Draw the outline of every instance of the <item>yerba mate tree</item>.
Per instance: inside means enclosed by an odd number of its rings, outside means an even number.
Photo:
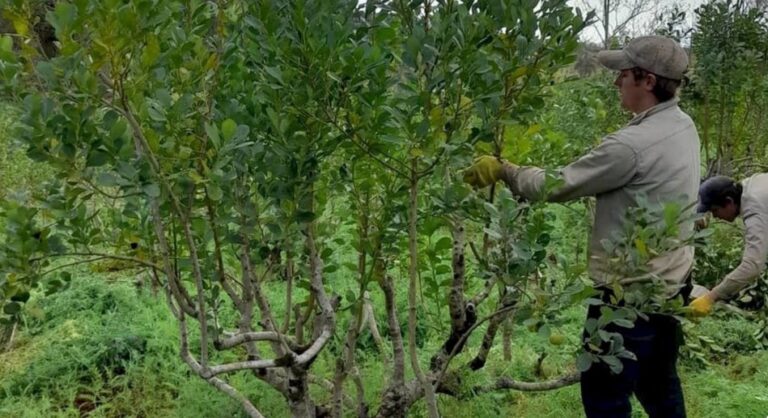
[[[7,202],[2,210],[8,243],[0,252],[0,285],[6,322],[15,320],[35,286],[53,290],[74,278],[61,267],[111,258],[144,267],[163,290],[179,326],[181,358],[198,376],[241,403],[249,416],[261,416],[257,406],[227,377],[245,370],[283,396],[293,416],[359,415],[403,416],[422,398],[430,416],[438,416],[437,394],[453,396],[500,389],[545,390],[576,382],[575,373],[549,382],[526,383],[502,376],[491,386],[467,388],[461,377],[484,367],[500,328],[508,341],[512,316],[535,328],[558,311],[590,295],[581,286],[556,286],[541,272],[547,263],[551,217],[538,206],[518,201],[507,193],[478,194],[461,183],[459,170],[480,152],[515,159],[504,151],[536,128],[526,130],[555,71],[573,60],[584,18],[561,0],[466,1],[317,1],[82,0],[58,2],[46,17],[56,32],[58,55],[50,59],[40,53],[40,40],[28,28],[37,24],[36,1],[6,0],[3,11],[17,32],[0,40],[0,68],[4,95],[22,110],[15,136],[26,144],[28,156],[51,165],[57,174],[44,193]],[[376,350],[389,368],[385,388],[370,405],[357,365],[359,337],[365,326],[377,331],[376,317],[385,318]],[[434,353],[422,353],[426,323],[437,321],[442,345]],[[335,372],[324,376],[312,367],[322,355],[335,360]],[[469,347],[468,338],[476,331],[484,332],[480,346]],[[406,313],[396,300],[401,292],[408,292]],[[265,290],[277,282],[283,288],[278,296]],[[422,306],[426,299],[438,308],[435,314]],[[348,291],[342,296],[333,291],[341,282]],[[384,298],[383,312],[370,300]],[[471,361],[454,361],[463,352]]]

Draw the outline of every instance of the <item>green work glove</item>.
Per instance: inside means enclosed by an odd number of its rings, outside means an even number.
[[[697,298],[689,304],[691,315],[695,317],[701,317],[709,315],[715,302],[715,298],[710,292],[704,295]]]
[[[466,169],[464,173],[464,182],[476,187],[482,188],[498,181],[502,174],[503,162],[498,158],[491,156],[484,156],[476,158],[473,165]]]

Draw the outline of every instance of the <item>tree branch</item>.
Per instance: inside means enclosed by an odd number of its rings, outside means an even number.
[[[198,362],[194,358],[189,351],[188,336],[185,319],[183,313],[180,313],[179,320],[181,344],[180,354],[182,358],[196,373],[225,394],[240,402],[245,410],[251,418],[263,418],[263,416],[248,399],[234,388],[222,380],[211,375],[209,371]]]
[[[145,267],[162,270],[162,268],[158,265],[149,261],[133,257],[89,251],[87,252],[73,252],[53,254],[46,255],[38,258],[30,259],[30,263],[39,261],[45,258],[64,257],[98,257],[98,258],[71,263],[72,265],[86,263],[96,261],[100,259],[112,259],[131,262]],[[65,267],[64,265],[50,270],[52,271],[56,269]]]
[[[552,390],[575,384],[580,381],[580,372],[573,372],[555,379],[541,382],[527,382],[519,381],[506,377],[501,377],[493,384],[489,386],[475,388],[475,393],[483,393],[500,390],[509,389],[521,391],[545,391]]]
[[[276,332],[246,332],[242,333],[239,333],[235,335],[219,341],[216,345],[216,349],[229,349],[248,342],[257,342],[261,341],[278,342],[280,341],[281,335]]]

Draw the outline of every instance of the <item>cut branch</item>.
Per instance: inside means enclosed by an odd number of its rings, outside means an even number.
[[[489,386],[475,388],[475,393],[484,393],[493,391],[509,389],[521,391],[545,391],[552,390],[572,385],[580,381],[580,372],[573,372],[555,379],[541,382],[526,382],[516,380],[506,377],[499,378],[495,383]]]

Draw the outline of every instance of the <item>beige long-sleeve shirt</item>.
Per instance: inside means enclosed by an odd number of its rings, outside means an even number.
[[[763,271],[768,257],[768,174],[763,173],[752,176],[742,182],[743,189],[740,204],[740,214],[745,224],[744,241],[744,251],[740,264],[731,272],[712,291],[718,299],[730,299],[743,289],[752,284]]]
[[[588,269],[591,276],[597,283],[605,283],[613,279],[622,280],[610,272],[606,264],[607,254],[600,241],[613,238],[614,233],[622,230],[623,218],[629,208],[637,205],[637,197],[641,192],[653,203],[682,200],[686,203],[696,201],[700,176],[699,138],[694,124],[690,117],[679,108],[677,98],[657,105],[635,116],[624,128],[605,137],[601,144],[579,159],[560,170],[561,186],[545,196],[546,174],[541,168],[504,166],[502,178],[513,192],[532,200],[544,199],[555,202],[567,201],[586,196],[596,196],[596,210],[588,247]],[[647,267],[647,272],[662,278],[667,284],[667,293],[672,296],[678,292],[693,265],[693,247],[683,247],[653,258]],[[692,233],[693,223],[687,223],[680,228],[681,237]]]

